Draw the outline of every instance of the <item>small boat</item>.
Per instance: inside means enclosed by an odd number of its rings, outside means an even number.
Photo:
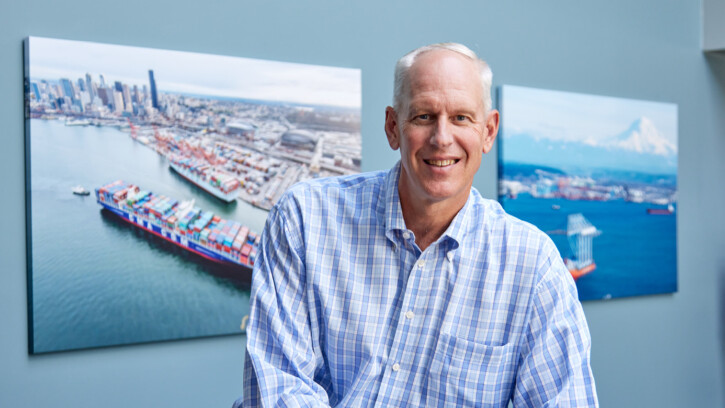
[[[560,205],[554,204],[551,206],[552,210],[559,210],[561,208]]]
[[[673,214],[675,210],[673,205],[669,204],[666,208],[647,208],[647,214],[656,215],[668,215]]]
[[[76,195],[85,196],[90,195],[90,192],[80,185],[78,185],[72,188],[72,193]]]
[[[90,121],[83,119],[68,119],[65,123],[66,126],[87,126],[91,124]]]

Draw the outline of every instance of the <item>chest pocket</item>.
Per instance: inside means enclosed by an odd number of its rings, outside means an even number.
[[[506,407],[511,394],[514,377],[516,373],[515,367],[516,359],[514,343],[501,346],[490,346],[473,342],[446,334],[441,334],[431,365],[428,381],[427,406],[448,407],[452,406],[463,407]]]

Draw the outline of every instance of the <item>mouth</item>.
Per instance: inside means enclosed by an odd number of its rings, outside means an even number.
[[[439,167],[444,167],[452,165],[458,162],[460,160],[458,159],[449,159],[445,160],[424,160],[425,163],[432,166]]]

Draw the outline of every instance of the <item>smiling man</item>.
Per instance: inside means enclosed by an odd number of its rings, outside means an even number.
[[[403,216],[407,227],[413,231],[416,237],[416,244],[423,250],[441,235],[468,199],[474,176],[480,165],[483,154],[490,151],[497,133],[499,120],[498,112],[490,109],[490,95],[484,104],[483,81],[490,88],[491,76],[485,64],[457,52],[441,49],[405,56],[401,64],[413,63],[401,79],[401,95],[395,99],[395,108],[387,107],[385,128],[390,146],[401,151],[401,167],[398,187]],[[487,72],[484,79],[481,73],[483,68]]]
[[[243,406],[450,406],[515,407],[586,407],[598,405],[590,364],[590,338],[574,283],[553,243],[543,232],[506,214],[496,202],[484,199],[471,186],[484,154],[490,152],[498,130],[499,113],[491,108],[491,73],[487,65],[464,45],[448,43],[422,47],[399,59],[395,73],[394,107],[386,108],[385,129],[390,147],[401,152],[401,160],[389,171],[310,181],[291,188],[269,214],[254,272],[246,358]]]

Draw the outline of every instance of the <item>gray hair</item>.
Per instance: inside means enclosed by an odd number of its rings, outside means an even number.
[[[464,45],[456,43],[437,43],[418,48],[406,54],[398,60],[395,67],[394,80],[394,89],[393,106],[396,112],[400,112],[403,104],[408,96],[408,72],[419,55],[434,50],[446,50],[458,53],[468,58],[475,63],[479,69],[482,87],[484,113],[488,113],[492,106],[491,96],[492,72],[487,63],[479,58],[473,51]]]

